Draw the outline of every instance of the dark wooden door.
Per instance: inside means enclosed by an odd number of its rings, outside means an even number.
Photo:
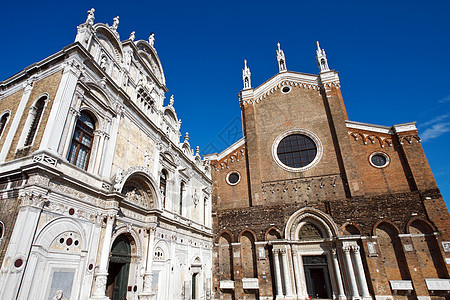
[[[106,295],[113,300],[126,300],[127,293],[129,272],[131,257],[131,247],[128,239],[126,236],[120,235],[115,241],[112,248],[108,272],[107,289]]]

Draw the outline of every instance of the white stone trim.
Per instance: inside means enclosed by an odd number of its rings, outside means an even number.
[[[352,121],[347,120],[345,121],[347,129],[348,128],[357,129],[375,132],[387,134],[394,134],[390,127],[365,123]]]
[[[371,153],[368,159],[370,164],[374,167],[379,169],[384,168],[388,166],[390,162],[390,158],[389,157],[386,153],[378,151],[376,152]],[[372,157],[376,155],[380,155],[384,157],[386,159],[386,163],[385,164],[381,166],[375,165],[372,161]]]
[[[234,171],[230,171],[226,176],[226,181],[229,185],[234,186],[238,184],[241,180],[241,176],[240,172],[233,170]],[[238,174],[239,177],[237,182],[233,183],[232,184],[229,180],[229,176],[234,173]]]
[[[296,128],[285,131],[276,137],[272,145],[272,157],[278,166],[287,171],[292,172],[303,172],[310,169],[316,165],[320,160],[323,154],[323,146],[318,136],[312,132],[306,129]],[[282,163],[277,154],[277,150],[278,146],[282,139],[292,134],[302,134],[307,136],[313,140],[316,146],[317,150],[316,156],[312,162],[306,166],[300,168],[296,168],[290,167]]]
[[[216,153],[212,154],[208,154],[204,155],[204,158],[208,160],[215,160],[219,161],[221,160],[228,155],[239,148],[240,147],[245,143],[245,139],[243,136],[241,139],[237,141],[233,144],[218,154]]]

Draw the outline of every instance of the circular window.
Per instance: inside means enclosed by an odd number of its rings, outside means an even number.
[[[380,168],[386,167],[389,163],[389,158],[385,153],[379,152],[375,152],[370,155],[369,160],[370,164],[375,167]]]
[[[272,155],[277,164],[285,170],[297,172],[307,170],[313,167],[321,158],[323,151],[321,142],[315,134],[309,131],[301,129],[295,129],[286,132],[277,137],[272,148]]]
[[[238,172],[234,171],[229,173],[228,172],[227,179],[227,183],[231,185],[235,185],[239,183],[240,179],[240,174]]]
[[[292,90],[291,89],[289,86],[283,86],[281,90],[283,94],[284,93],[287,94],[288,93]]]

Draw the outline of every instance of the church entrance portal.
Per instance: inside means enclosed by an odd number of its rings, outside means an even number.
[[[303,256],[303,261],[306,281],[308,296],[314,299],[331,299],[331,287],[328,269],[327,263],[326,256],[322,255],[316,256]]]
[[[106,294],[110,299],[115,300],[122,300],[126,299],[129,272],[131,257],[131,247],[128,238],[124,235],[120,235],[114,242],[112,247],[108,273],[107,287]]]

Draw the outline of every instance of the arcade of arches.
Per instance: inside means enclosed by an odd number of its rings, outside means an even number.
[[[422,276],[429,278],[448,278],[448,273],[440,253],[433,229],[427,222],[417,219],[411,222],[408,227],[408,234],[401,234],[389,221],[380,222],[374,229],[375,236],[370,241],[362,236],[356,224],[346,224],[340,231],[330,217],[320,211],[311,208],[298,211],[289,218],[283,234],[276,228],[268,228],[263,241],[257,241],[254,232],[248,228],[235,237],[230,231],[222,231],[216,240],[216,252],[214,265],[219,283],[215,290],[218,299],[367,299],[373,299],[373,285],[376,281],[383,280],[395,290],[395,294],[399,297],[411,295],[411,290],[401,289],[401,284],[406,285],[410,284],[414,278],[410,271],[417,263],[424,269]],[[403,250],[401,239],[409,238],[417,254],[414,258],[409,252]],[[383,266],[377,265],[377,272],[381,273],[380,278],[370,274],[369,269],[374,267],[371,258],[383,260]],[[397,291],[394,284],[400,284]]]

